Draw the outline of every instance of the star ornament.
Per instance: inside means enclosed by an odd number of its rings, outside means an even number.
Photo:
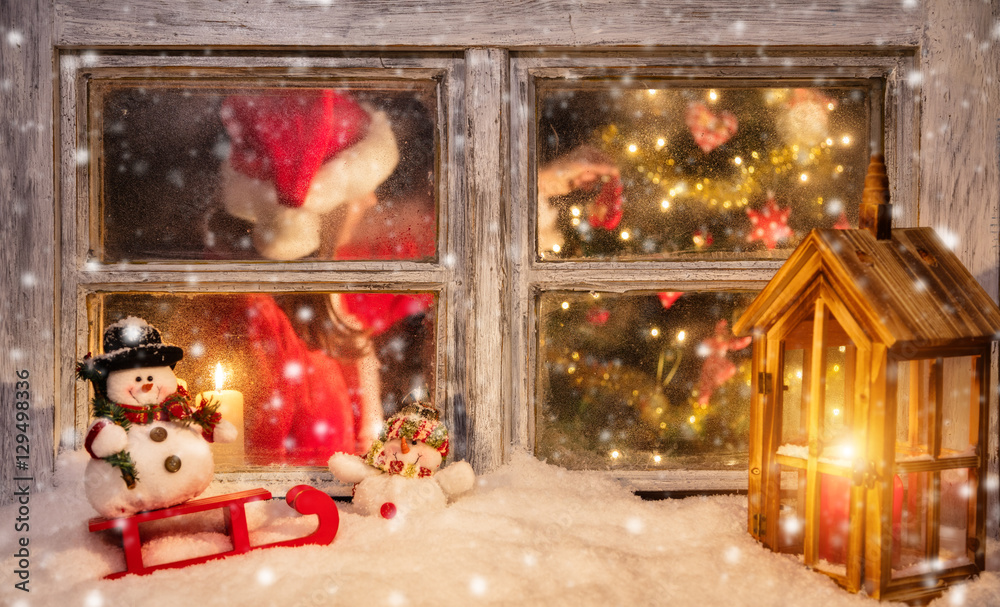
[[[791,207],[780,208],[773,197],[769,197],[764,207],[760,210],[746,209],[752,226],[751,230],[747,237],[747,242],[762,241],[768,249],[775,249],[778,243],[787,239],[793,234],[788,225],[788,219],[791,212]]]

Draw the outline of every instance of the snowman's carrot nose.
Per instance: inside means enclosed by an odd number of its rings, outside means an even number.
[[[401,446],[401,450],[403,454],[407,454],[410,450],[410,446],[409,446],[408,442],[404,436],[400,436]]]
[[[149,392],[153,387],[153,383],[147,383],[142,386],[141,389],[144,392]]]

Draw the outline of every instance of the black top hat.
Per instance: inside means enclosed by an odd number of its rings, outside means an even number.
[[[104,376],[113,371],[132,368],[166,366],[172,367],[183,358],[183,350],[178,346],[163,343],[159,332],[156,328],[140,318],[129,316],[107,327],[103,337],[103,346],[104,354],[93,357],[93,365]]]

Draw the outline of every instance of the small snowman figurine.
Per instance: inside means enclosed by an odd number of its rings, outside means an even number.
[[[427,403],[416,402],[405,405],[398,413],[387,419],[379,439],[375,440],[364,458],[347,453],[336,453],[329,459],[329,467],[337,481],[355,484],[353,502],[359,513],[366,514],[378,513],[385,518],[392,518],[398,514],[405,516],[411,510],[445,507],[449,499],[469,491],[475,483],[475,473],[467,462],[456,462],[444,468],[440,468],[449,452],[447,427],[440,421],[438,411]]]
[[[172,368],[184,356],[181,347],[163,343],[158,330],[138,317],[128,317],[109,326],[102,337],[104,354],[87,358],[77,367],[78,376],[92,382],[95,394],[92,404],[94,420],[87,432],[84,446],[92,458],[88,463],[84,481],[87,498],[98,513],[107,518],[127,516],[143,511],[173,506],[200,495],[214,478],[214,464],[209,443],[235,441],[237,430],[232,424],[222,419],[217,410],[218,404],[210,402],[195,408],[182,381],[176,377]]]

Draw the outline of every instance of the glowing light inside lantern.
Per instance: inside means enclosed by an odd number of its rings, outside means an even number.
[[[834,445],[829,448],[829,454],[836,458],[850,460],[855,457],[856,450],[853,444],[845,443],[846,444]]]
[[[839,352],[846,352],[846,346],[841,346],[837,349],[839,349]]]
[[[809,177],[807,173],[803,173],[800,175],[800,179],[803,183],[804,182],[808,181]]]
[[[682,330],[677,333],[677,340],[678,342],[682,342],[685,340],[686,336],[686,332]]]
[[[802,378],[802,371],[800,370],[796,372],[796,378],[801,380]]]
[[[561,250],[561,249],[560,245],[556,244],[555,243],[552,247],[552,251],[555,253],[559,253]]]
[[[718,95],[716,91],[714,90],[710,90],[708,94],[708,96],[709,100],[713,102],[718,100]]]
[[[733,160],[736,165],[741,165],[743,161],[741,157],[740,156],[736,156]]]
[[[663,458],[659,455],[654,455],[653,460],[655,461],[653,462],[660,463],[662,459]]]
[[[663,148],[665,146],[666,142],[664,138],[658,138],[656,144],[657,149]]]
[[[621,453],[617,450],[613,450],[610,454],[611,459],[617,459],[621,457]]]
[[[628,240],[630,237],[630,233],[627,231],[622,231],[620,235],[621,239],[624,240]]]
[[[841,140],[844,145],[848,145],[851,143],[851,139],[849,135],[844,135]]]
[[[581,213],[581,211],[579,207],[572,207],[570,211],[572,216],[575,217],[579,217]]]
[[[638,146],[634,144],[630,144],[627,149],[631,153],[636,153],[638,149]]]
[[[670,201],[667,199],[663,199],[661,202],[661,209],[666,210],[670,208]]]
[[[570,305],[568,301],[563,301],[565,302],[562,302],[561,306],[563,310],[569,310],[567,309],[571,306]]]
[[[688,418],[689,423],[694,424],[696,420],[696,416],[692,415]]]
[[[660,333],[658,328],[654,328],[652,329],[651,329],[650,333],[652,337],[657,337]]]

